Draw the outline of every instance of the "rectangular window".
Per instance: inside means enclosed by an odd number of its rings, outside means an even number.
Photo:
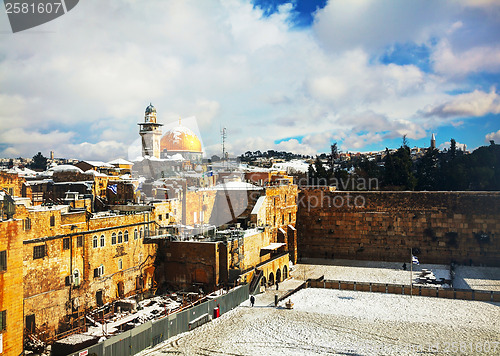
[[[0,271],[4,271],[7,270],[7,252],[5,249],[4,251],[0,251]]]
[[[44,258],[46,254],[46,246],[44,245],[40,245],[38,246],[34,246],[33,251],[33,259],[37,259]]]
[[[78,236],[77,239],[77,247],[83,247],[83,236]]]
[[[162,221],[162,215],[161,214],[159,215],[158,216],[159,221]]]
[[[70,238],[64,238],[63,241],[63,250],[71,249],[70,248]]]
[[[288,220],[290,224],[292,220],[291,216],[291,213],[289,213]]]
[[[55,226],[55,216],[51,216],[50,219],[50,225],[51,227]]]
[[[6,330],[7,324],[7,312],[5,309],[4,311],[0,311],[0,331],[2,331]]]
[[[27,218],[23,220],[23,229],[26,231],[31,229],[31,219],[29,218]]]

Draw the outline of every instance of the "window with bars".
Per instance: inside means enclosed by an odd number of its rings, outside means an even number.
[[[117,242],[117,238],[116,233],[112,233],[112,242],[111,240],[112,245],[115,245]]]
[[[100,237],[100,246],[103,247],[105,246],[105,237],[106,236],[102,235]]]
[[[7,269],[7,252],[5,249],[4,251],[0,251],[0,271],[6,271]]]
[[[122,243],[123,241],[123,235],[121,231],[118,233],[118,243]]]
[[[63,250],[71,249],[70,248],[70,238],[63,238]]]
[[[37,259],[44,258],[46,254],[46,246],[44,245],[33,246],[33,259]]]
[[[129,235],[128,231],[125,231],[124,234],[124,242],[128,242],[129,240]]]
[[[94,235],[93,238],[93,248],[97,248],[98,246],[98,239],[96,235]]]

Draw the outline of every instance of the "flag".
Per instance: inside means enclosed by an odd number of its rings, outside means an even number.
[[[412,255],[412,263],[418,265],[419,265],[419,261],[417,257]]]
[[[116,196],[117,192],[117,184],[111,184],[113,185],[108,185],[108,187],[107,188],[112,191]]]

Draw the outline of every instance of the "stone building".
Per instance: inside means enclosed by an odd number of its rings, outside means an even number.
[[[0,213],[0,354],[5,355],[20,355],[23,351],[23,298],[21,286],[23,285],[23,245],[20,237],[21,221],[13,218],[8,218],[4,215]],[[3,205],[3,197],[0,197],[0,205]]]

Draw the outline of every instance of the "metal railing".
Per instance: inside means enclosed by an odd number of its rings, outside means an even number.
[[[176,335],[190,330],[194,325],[198,326],[203,322],[208,322],[210,318],[206,318],[206,313],[210,316],[214,316],[214,309],[218,307],[221,315],[233,309],[249,298],[249,285],[247,284],[235,288],[225,294],[213,297],[207,301],[168,315],[156,321],[150,321],[135,328],[112,337],[102,342],[70,354],[70,356],[78,356],[82,354],[101,356],[129,356],[134,355],[148,348],[156,345]]]

